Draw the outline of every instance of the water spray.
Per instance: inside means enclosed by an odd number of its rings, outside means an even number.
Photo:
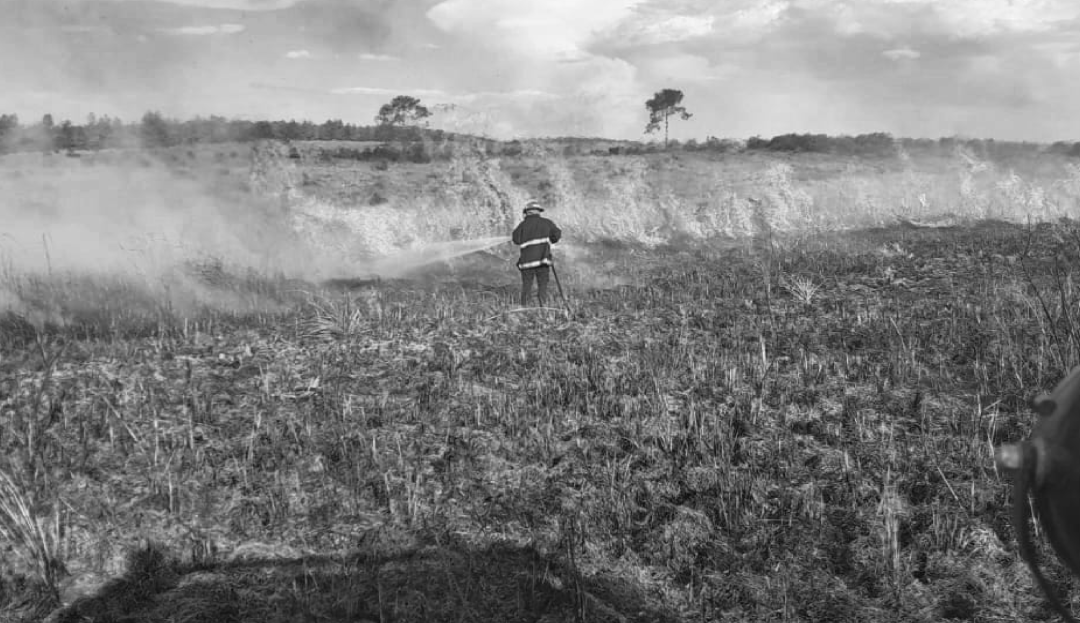
[[[423,266],[446,261],[459,257],[486,250],[507,242],[508,238],[503,236],[467,240],[456,240],[426,244],[418,248],[409,250],[379,259],[369,268],[373,273],[385,276],[400,275]]]

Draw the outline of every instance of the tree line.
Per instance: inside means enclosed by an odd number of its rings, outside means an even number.
[[[126,122],[118,118],[90,114],[84,123],[75,123],[67,119],[57,124],[50,113],[32,124],[22,124],[15,114],[0,114],[0,153],[23,151],[90,151],[131,147],[158,148],[184,145],[244,142],[269,139],[294,140],[369,141],[415,141],[426,139],[438,141],[448,138],[449,132],[387,123],[366,126],[346,123],[337,118],[318,123],[297,120],[253,121],[213,116],[182,120],[168,118],[155,111],[148,111],[138,122]]]
[[[332,119],[320,123],[304,120],[251,121],[213,116],[182,120],[168,118],[156,111],[147,111],[138,122],[125,122],[118,118],[90,114],[84,123],[56,122],[49,113],[33,124],[22,124],[15,114],[0,114],[0,153],[35,151],[90,151],[121,148],[161,148],[195,144],[238,143],[262,140],[373,142],[367,147],[343,146],[322,151],[325,157],[339,159],[425,162],[454,156],[453,144],[461,135],[425,127],[421,122],[431,113],[413,97],[399,96],[381,108],[372,125],[359,125]],[[895,138],[886,133],[835,136],[806,133],[789,133],[766,138],[755,136],[745,141],[710,137],[704,140],[668,141],[666,130],[664,144],[567,137],[545,141],[559,144],[565,155],[638,155],[668,151],[731,153],[749,151],[826,154],[865,157],[895,157],[902,152],[911,155],[949,155],[962,148],[975,158],[1000,161],[1046,153],[1080,158],[1080,142],[1060,141],[1050,144],[947,137],[938,139]],[[669,116],[687,119],[690,115],[681,105],[682,92],[665,88],[646,104],[650,117],[647,134],[665,128]],[[513,157],[527,152],[525,140],[498,141],[467,136],[487,155]]]
[[[818,153],[845,156],[889,158],[898,156],[902,153],[919,156],[934,155],[952,155],[961,146],[973,157],[1001,162],[1024,158],[1044,153],[1080,158],[1080,142],[1057,141],[1049,145],[1031,142],[997,141],[990,139],[967,139],[956,137],[946,137],[935,140],[925,139],[895,138],[889,134],[881,132],[855,135],[830,136],[825,134],[789,133],[775,136],[770,139],[754,136],[741,145],[737,141],[725,140],[710,137],[702,144],[693,139],[683,143],[669,140],[669,123],[672,116],[685,121],[693,116],[682,104],[684,94],[678,89],[664,88],[644,103],[650,119],[644,130],[646,134],[657,132],[662,128],[664,132],[664,149],[675,148],[687,151],[765,151],[795,153]],[[635,153],[641,150],[619,147],[612,150],[617,153]]]

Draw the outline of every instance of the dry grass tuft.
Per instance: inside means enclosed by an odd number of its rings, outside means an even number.
[[[21,486],[5,471],[0,468],[0,539],[8,545],[13,555],[21,561],[24,570],[46,586],[55,591],[64,572],[62,545],[61,514],[58,503],[47,505],[36,503],[31,498],[25,487]]]

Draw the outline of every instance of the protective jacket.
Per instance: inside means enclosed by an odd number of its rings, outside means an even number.
[[[530,214],[514,229],[511,240],[520,247],[520,256],[516,266],[521,270],[552,265],[551,244],[560,241],[562,231],[550,220],[536,214]]]

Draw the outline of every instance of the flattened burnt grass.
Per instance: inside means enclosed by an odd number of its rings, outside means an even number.
[[[545,311],[507,313],[508,300],[445,284],[364,284],[364,290],[323,292],[318,330],[310,330],[315,307],[300,304],[271,331],[271,316],[166,332],[163,337],[83,343],[79,363],[60,360],[42,394],[42,369],[14,370],[2,396],[0,449],[6,469],[25,471],[19,458],[34,453],[49,470],[49,489],[65,504],[68,568],[116,572],[108,556],[151,536],[186,564],[200,562],[199,586],[215,583],[251,608],[229,618],[254,621],[270,610],[260,599],[292,587],[295,572],[237,576],[228,561],[253,544],[298,555],[370,554],[368,568],[335,567],[329,586],[352,586],[367,599],[343,607],[340,595],[313,589],[288,599],[291,610],[418,622],[433,612],[469,611],[469,620],[522,620],[584,612],[598,620],[937,620],[957,612],[957,602],[976,620],[1035,620],[1046,615],[1012,548],[1006,503],[1009,486],[994,472],[990,445],[1019,440],[1029,428],[1025,397],[1055,382],[1077,358],[1065,335],[1073,290],[1052,291],[1053,275],[1077,270],[1060,257],[1071,239],[1065,224],[1030,232],[1014,227],[873,231],[694,251],[673,249],[644,261],[631,286],[570,292],[574,314]],[[454,586],[409,581],[409,566],[382,560],[370,548],[413,542],[425,574],[445,561],[447,573],[464,573],[473,559],[497,568],[530,552],[560,571],[546,579],[530,571],[500,585],[506,602],[492,602],[488,574]],[[821,286],[807,301],[784,288],[796,276]],[[182,580],[157,602],[189,603],[195,593]],[[409,593],[410,599],[380,599],[370,591],[375,576],[383,595]],[[277,569],[286,563],[262,557],[249,565]],[[560,267],[572,283],[574,266]]]

